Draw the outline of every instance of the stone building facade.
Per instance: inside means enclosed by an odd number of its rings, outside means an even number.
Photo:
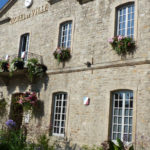
[[[98,145],[106,140],[114,140],[118,137],[124,140],[128,143],[133,142],[137,150],[140,150],[142,145],[148,150],[150,149],[150,86],[150,27],[150,0],[69,0],[34,0],[30,7],[26,7],[24,0],[10,0],[0,11],[0,47],[1,57],[8,55],[18,55],[20,48],[20,40],[23,35],[28,34],[28,52],[42,57],[42,62],[48,67],[47,76],[31,84],[23,74],[14,74],[11,78],[5,75],[5,73],[0,73],[0,90],[3,96],[7,101],[8,115],[3,116],[1,120],[1,126],[9,117],[12,96],[16,93],[22,93],[30,90],[38,92],[38,97],[43,103],[43,111],[40,117],[31,117],[29,122],[25,123],[23,118],[22,124],[26,126],[28,130],[28,137],[31,139],[42,133],[49,134],[51,127],[52,129],[51,139],[68,140],[79,145]],[[119,26],[118,17],[122,9],[122,17],[127,16],[120,26],[121,34],[128,35],[128,25],[129,19],[128,15],[132,15],[130,31],[136,43],[136,48],[135,53],[121,57],[112,48],[108,41],[108,39],[118,34]],[[54,50],[64,42],[63,39],[60,43],[61,33],[61,29],[66,25],[66,33],[64,33],[68,39],[72,57],[63,67],[63,63],[58,64],[53,55]],[[65,112],[60,111],[58,121],[56,115],[57,111],[56,109],[57,105],[55,101],[62,102],[66,101],[67,104],[60,104],[61,109],[67,108]],[[84,98],[90,100],[89,106],[83,103]],[[65,125],[58,125],[63,122]]]

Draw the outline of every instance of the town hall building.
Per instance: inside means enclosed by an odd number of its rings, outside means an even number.
[[[150,150],[150,66],[150,0],[9,0],[0,10],[0,98],[7,102],[6,111],[0,117],[0,127],[2,128],[8,119],[14,119],[19,125],[18,127],[25,126],[28,132],[27,136],[29,140],[33,140],[41,134],[46,134],[53,140],[57,140],[61,142],[69,141],[80,146],[85,145],[100,145],[102,142],[110,140],[115,141],[119,138],[128,144],[133,143],[136,150],[141,150],[142,145],[146,150]],[[34,116],[31,112],[25,113],[22,108],[15,109],[13,106],[12,100],[29,91],[36,93],[37,97],[41,102]],[[25,66],[29,60],[33,58],[46,67],[44,76],[34,78],[32,70],[30,73],[25,69],[15,70],[11,70],[12,60],[17,58],[21,58]],[[124,39],[132,39],[132,41],[127,43],[128,47],[134,43],[134,52],[125,51],[121,54],[123,48],[126,51],[127,47],[122,48]],[[8,62],[4,70],[4,62]],[[64,57],[59,57],[64,53]]]

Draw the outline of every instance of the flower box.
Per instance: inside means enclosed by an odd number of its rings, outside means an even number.
[[[57,48],[54,52],[53,54],[55,58],[56,60],[57,58],[58,63],[68,61],[71,57],[70,49],[68,48]]]
[[[135,48],[135,43],[132,38],[128,37],[125,37],[120,35],[109,39],[108,41],[111,45],[113,49],[114,50],[115,50],[118,55],[124,55],[129,54],[134,52]]]

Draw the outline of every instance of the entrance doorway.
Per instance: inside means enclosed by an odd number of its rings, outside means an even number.
[[[20,129],[21,125],[22,125],[23,115],[23,109],[22,105],[21,105],[16,102],[20,99],[18,98],[24,94],[22,93],[17,93],[12,95],[11,106],[10,110],[9,119],[12,119],[15,123],[16,121],[16,128],[19,129]]]

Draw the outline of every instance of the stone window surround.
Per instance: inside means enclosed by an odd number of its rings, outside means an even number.
[[[116,34],[116,17],[117,19],[116,14],[116,12],[117,8],[121,6],[131,4],[129,3],[134,3],[135,10],[134,14],[135,12],[134,19],[134,37],[135,41],[137,40],[138,36],[138,28],[137,30],[138,26],[137,24],[138,20],[137,21],[138,13],[138,1],[136,0],[132,1],[134,0],[119,0],[121,1],[117,1],[113,3],[112,4],[110,9],[112,10],[110,16],[110,22],[108,26],[109,26],[108,32],[110,37],[107,38],[114,37]]]

